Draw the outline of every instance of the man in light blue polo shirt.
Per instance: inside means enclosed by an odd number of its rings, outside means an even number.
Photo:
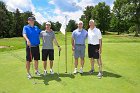
[[[80,56],[81,62],[81,67],[79,72],[82,74],[83,72],[84,63],[85,51],[85,41],[88,35],[87,31],[84,29],[83,28],[83,23],[84,22],[80,21],[78,23],[78,28],[77,29],[73,31],[72,36],[72,50],[74,51],[75,63],[75,68],[73,73],[75,74],[79,71],[77,69],[78,63],[78,59]]]
[[[29,79],[32,77],[30,73],[30,63],[33,58],[34,58],[35,70],[36,70],[35,73],[36,75],[40,75],[39,71],[38,70],[38,60],[40,60],[40,52],[39,50],[40,38],[39,38],[41,30],[36,26],[34,26],[34,24],[35,18],[33,17],[29,17],[28,20],[28,25],[24,26],[23,29],[23,36],[26,42],[26,62],[27,76]]]

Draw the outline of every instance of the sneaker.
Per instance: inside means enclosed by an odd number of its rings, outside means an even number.
[[[75,68],[73,73],[76,74],[78,72],[77,69],[78,68]]]
[[[28,79],[31,79],[32,77],[30,73],[28,73],[27,76]]]
[[[97,76],[99,79],[102,78],[102,74],[103,75],[100,71]]]
[[[83,69],[81,68],[79,72],[81,74],[83,74]]]
[[[38,76],[40,76],[41,75],[39,71],[37,71],[34,73]]]
[[[53,70],[51,68],[50,70],[50,74],[54,74]]]
[[[92,69],[88,72],[91,74],[94,73],[94,69]]]
[[[44,76],[48,75],[47,74],[47,71],[45,69],[44,71]]]

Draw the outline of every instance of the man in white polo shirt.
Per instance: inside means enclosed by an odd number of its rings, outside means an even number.
[[[96,28],[94,20],[90,20],[89,23],[90,28],[88,30],[88,55],[90,59],[91,65],[91,70],[89,72],[90,74],[94,72],[94,59],[97,59],[99,70],[99,72],[97,76],[99,77],[97,78],[101,78],[103,74],[102,73],[102,62],[101,58],[102,48],[102,38],[101,31],[97,28]]]

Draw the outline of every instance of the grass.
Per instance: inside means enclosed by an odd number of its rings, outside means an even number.
[[[0,46],[14,46],[10,48],[12,49],[1,49],[0,52],[0,76],[1,74],[0,81],[0,93],[137,93],[139,92],[140,82],[140,63],[139,65],[140,57],[140,38],[138,38],[127,36],[123,36],[111,35],[103,36],[103,52],[102,56],[103,60],[103,66],[104,76],[101,80],[96,77],[98,69],[97,68],[97,63],[95,63],[95,70],[96,70],[94,74],[90,75],[87,73],[90,69],[90,65],[89,60],[87,54],[87,50],[86,52],[85,63],[84,74],[82,75],[79,74],[75,75],[70,75],[71,69],[72,58],[70,41],[71,33],[68,33],[68,73],[64,73],[65,71],[65,61],[64,37],[62,34],[58,33],[56,36],[58,40],[62,47],[62,50],[60,60],[60,73],[59,77],[56,73],[53,75],[48,74],[46,77],[41,76],[41,77],[34,76],[35,80],[38,84],[33,85],[33,79],[29,80],[26,77],[25,62],[25,49],[24,40],[21,38],[4,39],[0,39]],[[57,66],[58,60],[58,51],[56,45],[55,47],[55,54],[54,67],[54,71],[57,72],[58,64]],[[40,70],[42,74],[43,72],[42,62],[40,60],[39,69]],[[72,69],[74,69],[73,66]],[[48,69],[49,71],[49,66]],[[32,73],[32,68],[31,71]]]

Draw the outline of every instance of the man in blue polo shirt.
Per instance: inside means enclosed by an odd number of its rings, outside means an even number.
[[[40,38],[39,38],[41,30],[36,26],[34,26],[34,24],[35,18],[33,17],[29,17],[28,20],[28,25],[24,26],[23,29],[23,36],[26,42],[26,62],[27,76],[29,79],[32,77],[30,73],[30,63],[32,59],[34,59],[35,73],[36,75],[40,75],[39,71],[38,70],[38,60],[40,60],[40,52],[39,50]]]
[[[73,73],[75,74],[79,71],[77,69],[78,63],[78,59],[80,56],[81,62],[81,67],[79,72],[82,74],[83,72],[84,61],[85,53],[85,41],[88,35],[87,31],[84,29],[83,28],[83,23],[84,22],[80,21],[78,23],[78,28],[77,29],[73,31],[72,36],[72,50],[74,51],[75,63],[75,68]]]

